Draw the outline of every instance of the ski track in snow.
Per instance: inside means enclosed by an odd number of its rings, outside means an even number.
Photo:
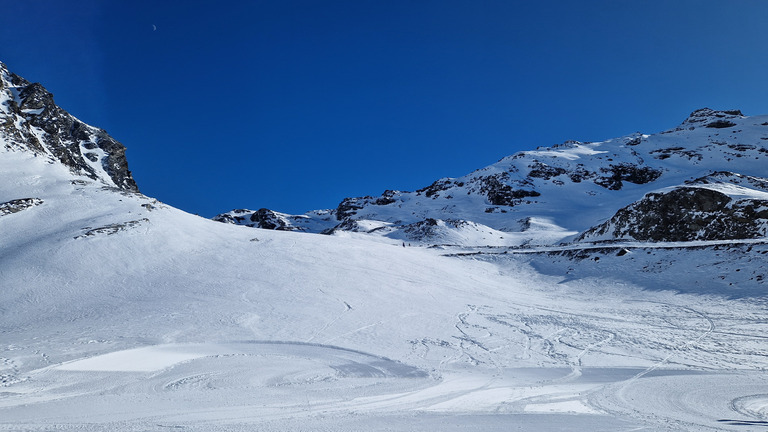
[[[352,310],[352,307],[347,302],[342,300],[336,297],[335,300],[343,304],[344,308],[342,312],[337,315],[331,320],[324,324],[323,327],[318,330],[309,338],[304,342],[310,342],[314,340],[317,336],[323,333],[330,327],[339,320],[342,319],[345,314]],[[326,294],[325,292],[319,289],[320,293]],[[369,327],[365,326],[357,330]]]
[[[302,342],[281,339],[246,342],[217,341],[215,337],[241,327],[242,335],[285,334],[289,329],[269,326],[286,308],[262,286],[270,280],[233,275],[227,284],[246,281],[232,298],[215,291],[192,288],[192,301],[169,313],[166,302],[158,303],[169,327],[165,340],[183,338],[194,341],[167,344],[137,340],[127,345],[115,343],[121,333],[149,332],[139,321],[99,330],[111,313],[91,311],[72,317],[72,325],[89,321],[100,337],[80,331],[92,343],[66,346],[69,336],[38,343],[31,339],[12,340],[2,349],[4,382],[0,399],[0,430],[44,430],[53,427],[64,430],[251,430],[255,425],[264,430],[280,430],[279,424],[298,430],[312,421],[330,430],[344,430],[349,425],[376,427],[407,419],[430,419],[429,430],[444,430],[437,419],[462,418],[476,426],[498,431],[518,422],[539,430],[558,430],[566,424],[578,424],[586,430],[743,430],[745,424],[758,425],[768,416],[763,362],[764,331],[768,318],[760,304],[745,300],[729,303],[709,298],[658,292],[638,292],[609,282],[601,303],[583,299],[583,286],[534,275],[525,287],[514,284],[521,268],[515,258],[493,264],[503,271],[493,272],[483,260],[437,257],[430,251],[407,251],[409,260],[415,255],[444,264],[443,273],[464,265],[481,266],[457,285],[457,272],[443,278],[416,276],[421,266],[408,278],[374,268],[365,271],[392,287],[438,303],[434,309],[413,308],[408,296],[392,299],[394,307],[381,310],[380,290],[328,282],[310,282],[301,274],[274,274],[298,282],[282,292],[301,318],[307,309],[301,303],[301,293],[318,292],[309,300],[323,305],[328,314],[309,315],[294,324],[307,332]],[[215,324],[198,343],[192,335],[213,316]],[[296,240],[284,243],[295,259],[302,259]],[[255,246],[280,248],[280,234]],[[43,291],[33,301],[54,314]],[[33,282],[45,287],[47,274],[33,270]],[[420,330],[426,321],[440,324],[427,334]],[[269,266],[271,255],[264,250],[259,257]],[[452,295],[434,296],[437,289],[447,289]],[[183,259],[171,259],[173,266],[187,266]],[[487,293],[482,298],[470,294],[480,288]],[[66,358],[48,353],[70,351]],[[78,290],[66,290],[67,296],[79,296]],[[416,326],[403,325],[402,320],[415,320]],[[28,352],[42,359],[31,363]],[[399,430],[408,430],[413,424],[405,422]]]
[[[614,332],[602,333],[591,343],[575,343],[589,333],[571,321],[572,327],[553,328],[568,311],[528,305],[528,316],[551,317],[540,323],[547,331],[529,331],[526,346],[534,345],[537,337],[555,367],[516,369],[511,362],[494,356],[503,351],[486,346],[504,330],[515,330],[506,322],[514,315],[487,306],[471,305],[455,316],[456,355],[442,363],[439,375],[363,352],[310,343],[266,342],[161,345],[100,355],[28,372],[25,381],[8,386],[0,403],[0,411],[16,424],[28,424],[32,430],[54,425],[64,429],[90,423],[84,430],[104,430],[121,425],[149,427],[163,424],[190,429],[225,423],[234,430],[246,430],[249,424],[322,415],[343,425],[352,416],[364,415],[374,419],[394,413],[427,413],[446,415],[476,413],[540,416],[545,431],[548,416],[564,412],[599,420],[604,412],[661,430],[736,430],[748,422],[760,422],[767,415],[768,397],[757,390],[766,384],[761,375],[748,371],[723,372],[699,369],[662,369],[673,356],[683,356],[708,336],[716,335],[716,321],[696,308],[652,300],[627,300],[656,325],[678,320],[677,328],[698,333],[672,347],[668,355],[642,369],[583,366],[590,354],[623,337]],[[675,408],[659,409],[661,403],[639,404],[637,396],[649,394]],[[713,395],[701,389],[712,385],[729,386],[729,391]],[[727,404],[728,410],[711,411],[712,406]],[[600,316],[595,312],[583,315],[591,320]],[[692,316],[699,321],[693,329],[689,325]],[[183,403],[166,395],[182,395]],[[192,407],[195,414],[177,414]],[[466,370],[468,362],[482,367]],[[14,430],[1,422],[0,429]]]
[[[697,337],[694,339],[687,341],[678,348],[676,348],[662,359],[656,363],[650,366],[645,370],[639,373],[628,380],[625,385],[629,385],[634,381],[651,372],[661,367],[677,354],[679,350],[685,349],[697,343],[710,334],[715,330],[715,325],[713,320],[706,315],[692,308],[688,307],[659,302],[653,302],[645,301],[649,303],[655,303],[669,307],[676,307],[693,313],[703,318],[708,323],[708,328]]]

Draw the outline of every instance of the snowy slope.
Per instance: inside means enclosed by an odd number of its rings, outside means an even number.
[[[322,212],[311,212],[301,216],[281,215],[285,227],[302,231],[317,232],[361,231],[358,226],[364,220],[366,225],[387,225],[388,230],[373,230],[369,233],[435,245],[435,239],[428,237],[415,238],[407,234],[413,224],[423,224],[427,219],[468,221],[488,232],[492,230],[507,233],[495,237],[498,243],[513,246],[524,244],[543,245],[567,241],[612,217],[620,209],[642,199],[647,193],[679,186],[717,172],[732,172],[739,175],[765,179],[768,175],[768,116],[744,116],[738,111],[720,111],[702,109],[694,112],[677,128],[650,135],[640,133],[596,143],[570,141],[560,145],[518,153],[460,178],[445,178],[415,192],[386,191],[379,197],[347,198],[335,209]],[[453,240],[464,246],[484,246],[488,236],[469,237],[458,235]],[[254,211],[238,210],[247,219]],[[220,222],[240,222],[219,217]],[[327,226],[333,222],[338,225],[330,231]],[[313,227],[309,220],[319,222]]]
[[[5,135],[0,157],[0,430],[156,431],[172,429],[201,431],[300,430],[635,430],[745,430],[744,424],[761,426],[768,416],[765,368],[767,315],[762,287],[768,245],[756,238],[736,245],[716,241],[646,244],[577,245],[518,248],[445,246],[428,248],[395,246],[369,234],[351,231],[324,236],[223,224],[187,214],[97,175],[13,142]],[[445,218],[417,227],[440,242],[480,241],[483,235],[505,236],[509,233]],[[373,217],[355,222],[361,227],[389,229]],[[557,230],[529,219],[527,229]]]

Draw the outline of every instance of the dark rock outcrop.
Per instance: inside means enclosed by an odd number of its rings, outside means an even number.
[[[320,234],[327,235],[331,235],[335,233],[340,231],[353,232],[366,232],[367,230],[363,229],[357,221],[350,219],[348,219],[331,228],[321,231]]]
[[[540,178],[545,180],[549,180],[554,177],[567,173],[567,170],[563,168],[550,166],[546,164],[537,161],[528,166],[532,169],[527,176],[535,178]]]
[[[212,220],[223,223],[236,224],[243,224],[247,217],[249,218],[252,211],[245,209],[235,209],[230,212],[217,215],[212,218]]]
[[[264,208],[255,211],[244,209],[237,209],[227,213],[220,214],[212,218],[218,222],[249,226],[250,227],[272,230],[287,231],[301,231],[301,228],[292,225],[285,216],[271,210]]]
[[[480,191],[485,193],[490,204],[500,206],[514,206],[522,203],[525,198],[533,197],[537,197],[542,194],[534,190],[515,189],[507,184],[501,182],[498,176],[489,176],[482,179],[482,185]]]
[[[357,210],[364,208],[365,204],[374,199],[372,198],[374,197],[366,196],[364,197],[345,198],[337,207],[336,212],[336,216],[337,220],[342,221],[346,220],[356,214]]]
[[[594,180],[595,183],[610,190],[620,190],[623,186],[624,181],[636,184],[644,184],[649,183],[657,179],[662,175],[662,171],[646,166],[641,166],[628,163],[612,164],[607,168],[602,168],[601,171],[607,175],[598,178]]]
[[[744,116],[740,110],[715,110],[708,108],[703,108],[693,111],[683,123],[680,129],[687,127],[694,127],[702,125],[711,128],[722,128],[736,126],[730,119],[739,118]]]
[[[460,182],[457,182],[452,179],[444,178],[434,182],[430,185],[426,187],[417,190],[416,193],[418,195],[424,194],[425,196],[430,198],[435,199],[440,197],[439,192],[445,191],[457,186],[461,188],[464,184]]]
[[[272,230],[291,231],[296,230],[296,228],[291,226],[275,212],[265,208],[261,208],[250,216],[250,221],[252,222],[252,226],[259,228]]]
[[[0,216],[6,215],[19,212],[38,205],[42,204],[43,200],[36,198],[24,198],[22,199],[17,199],[2,203],[0,203]]]
[[[665,192],[650,193],[638,201],[619,210],[610,220],[583,233],[577,240],[581,241],[595,238],[626,239],[644,241],[666,241],[727,240],[760,238],[766,236],[766,228],[768,224],[768,200],[753,199],[745,198],[736,200],[719,191],[710,188],[684,186]]]
[[[344,221],[354,217],[358,211],[369,206],[385,206],[397,202],[397,199],[403,192],[395,190],[385,190],[380,197],[375,197],[369,196],[345,198],[337,207],[335,211],[337,220]]]
[[[421,241],[434,239],[439,237],[447,231],[457,229],[471,225],[471,223],[463,220],[454,219],[438,220],[432,218],[428,218],[424,220],[402,226],[402,230],[406,238],[413,241]]]
[[[726,120],[716,120],[706,124],[705,127],[710,128],[727,128],[731,127],[736,126],[736,123]]]

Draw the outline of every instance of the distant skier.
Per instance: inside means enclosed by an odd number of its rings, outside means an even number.
[[[405,242],[403,242],[402,245],[404,247],[406,247]]]

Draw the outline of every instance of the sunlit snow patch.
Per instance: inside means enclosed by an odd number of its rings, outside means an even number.
[[[115,352],[62,364],[54,369],[72,371],[133,372],[149,372],[161,370],[179,363],[216,354],[213,347],[170,344],[138,348]]]
[[[555,150],[538,150],[526,152],[526,154],[533,156],[544,157],[562,158],[569,160],[577,160],[584,156],[590,156],[599,154],[608,153],[608,151],[595,150],[595,148],[600,146],[601,143],[592,143],[588,144],[574,144],[567,147],[554,149]]]

